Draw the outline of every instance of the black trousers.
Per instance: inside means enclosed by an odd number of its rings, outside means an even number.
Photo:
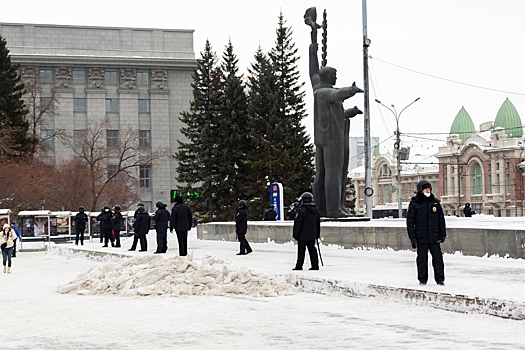
[[[120,231],[118,231],[112,230],[113,234],[113,240],[115,243],[114,247],[121,247],[120,238]]]
[[[12,257],[16,257],[16,249],[18,238],[14,240],[13,250]]]
[[[313,268],[317,268],[319,267],[317,250],[315,246],[315,240],[298,240],[298,252],[297,257],[296,268],[302,268],[304,263],[306,250],[307,248],[310,257],[311,267]]]
[[[133,250],[135,250],[137,246],[137,244],[140,240],[140,251],[146,251],[147,249],[147,243],[146,234],[141,234],[135,233],[133,237],[133,241],[132,245],[130,249]]]
[[[246,238],[246,234],[237,234],[239,242],[240,242],[240,253],[243,254],[251,253],[252,252],[252,248],[250,246]]]
[[[102,229],[101,227],[101,238],[105,239],[104,240],[104,245],[108,246],[108,244],[110,240],[113,245],[112,229],[110,228],[105,229],[107,228]],[[102,240],[101,241],[102,243]]]
[[[75,244],[78,245],[79,239],[79,235],[80,237],[80,241],[83,246],[84,236],[85,227],[81,229],[77,227],[76,229],[76,233]]]
[[[182,256],[187,256],[187,242],[188,232],[186,231],[176,231],[177,238],[178,242],[179,250],[179,255]]]
[[[161,253],[166,253],[168,248],[167,245],[167,238],[168,222],[157,222],[156,225],[156,233],[157,247],[156,252]]]
[[[428,281],[428,252],[430,251],[432,258],[432,264],[434,272],[434,278],[437,283],[444,282],[445,278],[444,271],[444,266],[443,257],[441,249],[440,243],[422,243],[418,241],[417,244],[417,256],[416,261],[418,277],[418,281],[425,283]]]

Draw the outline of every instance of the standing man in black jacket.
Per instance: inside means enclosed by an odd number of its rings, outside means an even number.
[[[245,200],[240,200],[238,203],[238,209],[236,213],[234,218],[236,226],[236,234],[238,239],[240,243],[240,251],[236,255],[244,255],[251,254],[252,250],[246,238],[247,228],[248,214],[246,202]]]
[[[76,232],[75,243],[75,245],[78,245],[79,239],[79,235],[80,237],[80,242],[83,246],[85,228],[88,221],[88,217],[84,210],[84,206],[80,206],[79,208],[79,212],[75,215],[74,219]]]
[[[113,238],[111,233],[112,229],[112,213],[110,207],[106,205],[103,208],[101,213],[97,217],[97,219],[100,223],[101,241],[104,240],[104,245],[101,247],[108,247],[108,242],[111,241],[111,245],[114,246]]]
[[[121,208],[119,205],[115,205],[113,209],[114,211],[112,218],[112,226],[113,236],[115,243],[114,247],[121,247],[120,238],[120,232],[122,228],[122,219],[123,217],[121,212]]]
[[[305,257],[306,249],[308,249],[311,265],[310,270],[319,270],[318,256],[315,244],[316,240],[320,238],[320,213],[313,201],[313,196],[310,192],[306,192],[301,195],[300,200],[301,205],[297,211],[294,221],[293,232],[293,238],[298,241],[298,252],[296,265],[292,270],[302,270]]]
[[[428,278],[428,251],[432,256],[432,264],[434,271],[434,279],[438,285],[444,285],[445,276],[444,273],[444,265],[442,252],[440,247],[440,243],[444,243],[446,238],[446,230],[444,214],[439,200],[431,193],[432,187],[430,183],[426,180],[420,180],[417,184],[417,194],[412,199],[408,208],[406,221],[408,234],[413,249],[417,249],[417,256],[416,260],[418,280],[420,281],[420,285],[426,285]]]
[[[136,211],[136,216],[135,220],[133,224],[135,236],[132,247],[128,250],[133,251],[136,249],[137,241],[140,241],[140,250],[138,250],[142,252],[147,251],[147,242],[146,235],[149,231],[151,223],[151,219],[149,215],[144,206],[140,207]]]
[[[176,196],[175,199],[176,204],[173,206],[170,219],[170,232],[176,231],[179,249],[179,256],[187,256],[187,243],[188,231],[191,230],[192,222],[192,214],[191,210],[187,204],[183,203],[183,198],[180,196]]]
[[[158,201],[156,204],[157,209],[153,218],[156,223],[155,228],[157,234],[156,238],[157,242],[157,248],[154,254],[166,253],[168,248],[167,245],[167,233],[168,227],[170,220],[170,214],[166,207],[168,206],[161,201]]]

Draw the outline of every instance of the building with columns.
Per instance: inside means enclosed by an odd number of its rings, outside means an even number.
[[[151,150],[168,148],[172,155],[177,149],[177,141],[182,137],[179,117],[181,112],[189,109],[192,98],[192,73],[196,65],[193,47],[193,30],[181,30],[74,26],[38,24],[0,23],[0,34],[7,40],[12,62],[19,64],[23,81],[34,79],[41,84],[38,93],[42,102],[49,98],[55,88],[59,99],[54,113],[46,128],[38,131],[43,138],[59,129],[75,137],[85,131],[88,124],[98,122],[106,116],[111,124],[106,131],[108,145],[130,126],[139,130],[139,141],[150,145]],[[176,161],[171,157],[136,169],[140,180],[140,199],[149,207],[158,200],[169,202],[171,189],[175,189]],[[49,151],[44,155],[47,162],[57,164],[74,156],[72,150],[56,138],[48,140]],[[109,159],[107,166],[109,174],[113,165]]]
[[[524,195],[523,191],[524,181],[523,172],[525,168],[525,146],[523,138],[523,126],[518,112],[510,100],[506,99],[501,106],[494,120],[481,124],[477,130],[470,116],[464,107],[460,109],[451,126],[449,135],[444,144],[432,158],[426,157],[411,156],[408,162],[401,162],[401,188],[397,190],[397,170],[395,154],[373,156],[372,169],[373,206],[389,203],[397,203],[400,194],[404,203],[409,201],[415,190],[417,182],[422,179],[430,181],[433,187],[433,192],[441,201],[445,215],[462,216],[465,203],[469,202],[476,212],[501,217],[524,216]],[[356,190],[356,208],[358,212],[364,212],[364,168],[357,168],[349,175]]]

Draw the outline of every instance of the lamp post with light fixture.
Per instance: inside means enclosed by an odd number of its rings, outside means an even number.
[[[402,199],[400,191],[401,187],[401,180],[400,147],[400,137],[399,124],[399,120],[403,111],[416,102],[421,98],[418,97],[413,101],[406,106],[398,114],[393,104],[392,103],[391,108],[385,105],[379,100],[375,98],[375,102],[381,105],[389,110],[394,116],[396,120],[396,142],[394,147],[397,151],[397,182],[398,204],[398,218],[402,218]]]

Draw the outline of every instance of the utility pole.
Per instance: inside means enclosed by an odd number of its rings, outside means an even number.
[[[398,218],[402,218],[402,195],[400,191],[401,187],[401,166],[400,159],[401,161],[400,148],[400,139],[399,120],[402,113],[405,110],[410,106],[419,100],[419,97],[413,101],[401,110],[402,111],[398,114],[393,104],[391,105],[392,109],[382,103],[379,99],[375,99],[375,102],[381,105],[389,110],[394,116],[396,120],[396,142],[394,147],[397,151],[397,177],[398,211]]]
[[[371,165],[370,132],[370,122],[369,99],[369,84],[368,61],[368,48],[371,42],[367,35],[367,13],[366,0],[362,0],[363,33],[363,60],[364,82],[364,145],[365,187],[364,191],[365,199],[365,206],[366,210],[365,215],[367,217],[372,218],[372,198],[373,192],[371,180]]]

